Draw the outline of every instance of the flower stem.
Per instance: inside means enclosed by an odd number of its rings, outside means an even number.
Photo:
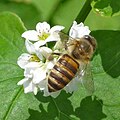
[[[78,22],[76,23],[84,22],[90,12],[92,8],[91,5],[92,0],[86,0],[85,4],[84,5],[78,15],[75,20]]]

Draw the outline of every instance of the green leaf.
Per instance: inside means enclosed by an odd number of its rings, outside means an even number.
[[[57,23],[57,24],[61,24],[61,25],[65,26],[65,32],[67,33],[69,29],[72,24],[72,23],[78,15],[81,9],[85,2],[84,0],[60,0],[60,2],[55,6],[53,6],[57,9],[54,9],[54,10],[49,18],[49,22],[53,25]]]
[[[84,24],[89,26],[89,27],[91,31],[94,30],[120,30],[120,26],[119,22],[120,16],[108,17],[102,17],[97,14],[95,14],[92,10],[89,15],[85,21],[85,23]],[[94,21],[93,19],[94,17]]]
[[[21,87],[17,86],[17,82],[21,79],[23,78],[23,71],[19,68],[17,64],[17,60],[18,56],[25,51],[24,41],[21,37],[21,35],[25,30],[25,29],[22,22],[21,21],[15,14],[5,12],[5,13],[0,14],[0,56],[0,102],[0,119],[7,120],[7,119],[12,120],[18,120],[27,118],[29,116],[28,111],[28,107],[37,109],[37,103],[39,102],[36,102],[30,106],[31,103],[36,100],[32,94],[26,95],[23,93],[23,89]]]
[[[120,35],[120,31],[104,30],[100,30],[92,32],[92,35],[97,39],[98,45],[98,49],[97,53],[100,55],[95,56],[93,61],[92,62],[94,67],[93,68],[93,72],[95,84],[96,90],[95,95],[103,101],[103,105],[104,109],[103,111],[107,116],[107,120],[117,119],[118,120],[120,117],[120,91],[119,93],[120,85],[120,58],[120,39],[119,41]]]
[[[31,2],[33,3],[40,12],[41,18],[42,21],[47,20],[45,21],[49,21],[49,19],[51,16],[52,15],[53,16],[55,14],[53,14],[55,10],[56,6],[59,7],[57,5],[59,4],[61,0],[56,0],[58,1],[54,0],[51,1],[47,0],[42,1],[44,0],[32,0]]]
[[[92,5],[94,10],[98,13],[103,16],[108,16],[119,15],[120,13],[120,1],[118,0],[114,1],[116,0],[94,0],[93,4]]]
[[[40,91],[35,97],[32,93],[24,94],[23,87],[17,86],[17,82],[23,78],[23,71],[18,67],[17,63],[17,59],[21,54],[25,52],[24,44],[24,40],[21,38],[21,34],[25,31],[23,24],[20,19],[14,14],[5,12],[5,13],[0,14],[0,72],[0,119],[3,120],[80,120],[78,119],[85,120],[100,120],[104,118],[104,120],[115,120],[113,119],[119,120],[120,116],[120,71],[120,41],[119,42],[120,35],[120,31],[102,31],[104,30],[98,31],[93,31],[92,34],[97,40],[98,46],[95,56],[93,57],[92,64],[93,79],[95,83],[95,92],[93,96],[87,96],[86,92],[84,88],[80,86],[79,89],[72,94],[68,94],[63,91],[61,93],[57,98],[47,97],[43,97],[43,95]]]
[[[38,11],[38,10],[34,4],[29,3],[15,2],[7,2],[9,3],[4,2],[2,3],[0,3],[0,12],[7,11],[13,12],[19,16],[21,17],[21,18],[24,22],[26,27],[29,29],[35,28],[36,23],[40,21],[41,18],[40,11]]]
[[[102,61],[102,65],[106,73],[110,75],[111,77],[115,78],[119,77],[120,73],[120,58],[119,60],[120,56],[120,41],[119,39],[120,35],[120,31],[104,30],[105,31],[100,30],[102,31],[97,31],[97,36],[94,37],[97,39],[98,43],[98,47],[99,53],[101,56]]]

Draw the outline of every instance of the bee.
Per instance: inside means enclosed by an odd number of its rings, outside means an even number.
[[[62,42],[64,51],[57,61],[54,66],[51,70],[48,76],[48,91],[50,92],[54,92],[58,91],[62,89],[72,80],[76,77],[80,78],[81,79],[85,78],[84,82],[83,80],[82,82],[84,85],[86,89],[93,92],[94,87],[94,83],[93,82],[91,73],[89,67],[90,60],[94,53],[96,48],[96,42],[95,38],[89,35],[86,35],[81,38],[75,39],[70,37],[65,34],[60,32],[59,34]]]

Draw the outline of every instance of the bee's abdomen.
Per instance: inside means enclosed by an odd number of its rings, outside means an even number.
[[[79,66],[78,62],[71,57],[67,54],[64,54],[57,62],[54,66],[50,73],[48,77],[48,88],[49,92],[54,92],[59,90],[63,88],[72,80],[76,73],[79,67]]]

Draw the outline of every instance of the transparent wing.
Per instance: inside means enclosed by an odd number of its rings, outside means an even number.
[[[66,50],[67,46],[68,45],[66,45],[69,40],[69,36],[66,34],[61,32],[57,32],[58,36],[59,34],[60,40],[57,41],[54,47],[55,50],[60,50],[58,51],[64,50],[62,51]]]
[[[59,34],[61,41],[65,49],[69,48],[67,47],[73,44],[74,43],[74,39],[66,34],[62,32],[57,33]]]
[[[62,32],[60,32],[58,33],[62,42],[66,42],[70,39],[73,39],[71,37],[66,34]]]
[[[70,37],[66,34],[62,32],[55,32],[55,36],[56,34],[59,35],[60,39],[60,40],[57,41],[54,46],[54,52],[49,55],[48,58],[49,61],[54,59],[56,57],[60,58],[58,57],[63,54],[68,53],[67,48],[67,44],[70,39]]]
[[[90,63],[88,64],[84,64],[80,66],[79,70],[79,74],[81,77],[81,82],[83,86],[84,86],[87,91],[89,95],[92,95],[94,91],[94,83],[92,74],[91,69]]]

